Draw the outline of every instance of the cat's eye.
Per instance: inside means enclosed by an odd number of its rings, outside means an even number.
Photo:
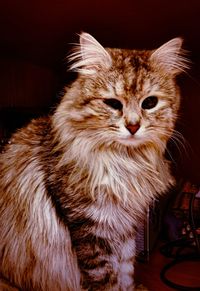
[[[122,110],[123,106],[123,104],[118,100],[114,98],[110,98],[108,99],[104,99],[104,100],[103,102],[107,105],[111,107],[116,110]]]
[[[156,106],[158,102],[158,97],[154,96],[150,96],[146,98],[145,98],[142,103],[141,105],[142,109],[145,109],[146,110],[154,108]]]

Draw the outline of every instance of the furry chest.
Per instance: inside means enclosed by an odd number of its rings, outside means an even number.
[[[110,201],[107,201],[103,203],[98,203],[94,204],[86,211],[87,213],[86,215],[90,217],[96,224],[96,231],[99,232],[99,235],[104,237],[106,232],[110,236],[117,234],[118,235],[126,235],[126,233],[129,233],[134,231],[134,226],[135,222],[130,210],[127,208],[125,208],[120,205]]]

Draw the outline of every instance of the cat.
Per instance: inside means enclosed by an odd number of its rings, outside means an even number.
[[[27,126],[14,133],[0,157],[0,258],[1,290],[73,291],[86,290],[113,290],[122,291],[135,290],[134,275],[134,264],[136,253],[135,237],[139,223],[149,205],[159,196],[172,186],[174,182],[170,168],[170,164],[165,158],[166,143],[172,135],[180,104],[180,94],[176,82],[176,76],[188,67],[182,48],[182,38],[175,38],[155,50],[138,50],[105,48],[90,34],[83,32],[80,36],[80,42],[69,57],[71,64],[70,69],[79,73],[77,79],[67,87],[64,96],[52,115],[32,120]]]

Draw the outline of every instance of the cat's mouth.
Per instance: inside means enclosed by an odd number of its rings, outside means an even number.
[[[135,135],[129,135],[131,136],[123,137],[122,139],[122,137],[118,139],[118,142],[121,144],[123,144],[127,146],[138,146],[140,145],[142,141],[141,142],[141,138],[140,138]]]

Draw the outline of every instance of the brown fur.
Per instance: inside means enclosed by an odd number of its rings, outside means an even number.
[[[179,107],[179,92],[174,78],[187,65],[181,53],[181,39],[174,39],[155,51],[142,51],[115,49],[105,49],[89,34],[83,33],[80,38],[80,44],[70,58],[73,62],[71,69],[79,71],[79,77],[67,90],[59,105],[52,116],[34,120],[26,127],[16,132],[0,157],[0,276],[0,290],[11,290],[15,287],[21,290],[53,291],[62,290],[76,291],[81,290],[134,290],[134,282],[135,234],[140,220],[145,210],[156,197],[166,191],[173,183],[168,164],[164,156],[166,144],[172,134]],[[151,109],[143,107],[147,97],[156,95],[156,103]]]

